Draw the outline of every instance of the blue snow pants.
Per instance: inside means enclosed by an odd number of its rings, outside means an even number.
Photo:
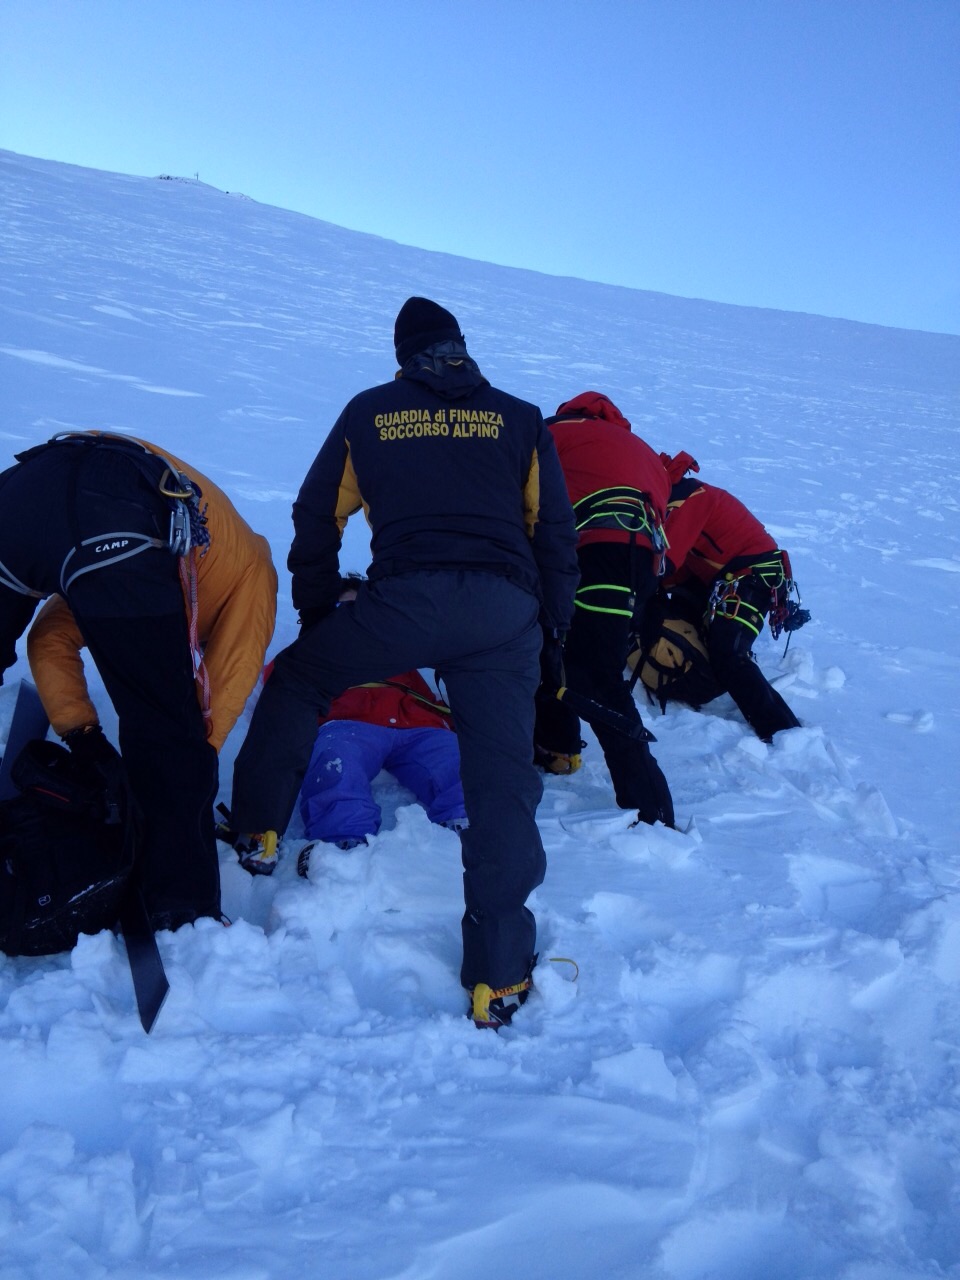
[[[465,819],[457,735],[445,729],[428,727],[396,728],[349,720],[334,720],[321,725],[300,793],[299,807],[307,838],[328,841],[364,837],[379,832],[382,812],[373,797],[371,783],[382,770],[386,770],[415,795],[432,822],[442,823]]]

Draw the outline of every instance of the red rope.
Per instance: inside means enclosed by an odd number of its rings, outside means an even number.
[[[179,569],[182,588],[188,605],[189,615],[188,627],[192,661],[196,680],[199,687],[199,699],[205,723],[211,720],[211,693],[210,682],[199,639],[198,625],[197,548],[192,548],[188,554],[179,558]]]

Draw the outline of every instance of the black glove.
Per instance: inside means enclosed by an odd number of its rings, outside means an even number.
[[[112,762],[119,758],[119,754],[106,738],[99,724],[81,726],[64,735],[63,741],[76,759],[82,763],[94,766],[99,763]]]
[[[540,658],[541,674],[541,688],[552,695],[566,685],[563,657],[565,633],[555,628],[543,627],[543,640]]]
[[[83,766],[103,785],[107,811],[107,824],[120,823],[125,807],[126,797],[126,778],[121,758],[118,752],[106,738],[99,724],[78,727],[63,736],[63,740],[74,758]]]

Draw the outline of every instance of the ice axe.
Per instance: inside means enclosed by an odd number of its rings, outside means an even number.
[[[566,705],[581,718],[589,722],[596,721],[618,732],[631,739],[647,743],[656,741],[655,736],[643,725],[642,721],[636,722],[626,716],[587,696],[562,686],[555,691],[555,697]]]

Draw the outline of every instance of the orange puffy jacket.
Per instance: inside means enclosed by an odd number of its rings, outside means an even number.
[[[222,490],[200,472],[148,441],[137,441],[152,452],[163,455],[202,489],[201,507],[205,507],[210,544],[197,563],[198,635],[210,684],[210,717],[207,722],[208,739],[218,752],[238,718],[258,678],[275,625],[277,577],[267,540],[252,530]],[[82,725],[97,723],[99,718],[88,693],[80,650],[85,644],[69,607],[60,596],[51,596],[37,614],[27,638],[27,652],[33,678],[55,733],[61,736]]]

